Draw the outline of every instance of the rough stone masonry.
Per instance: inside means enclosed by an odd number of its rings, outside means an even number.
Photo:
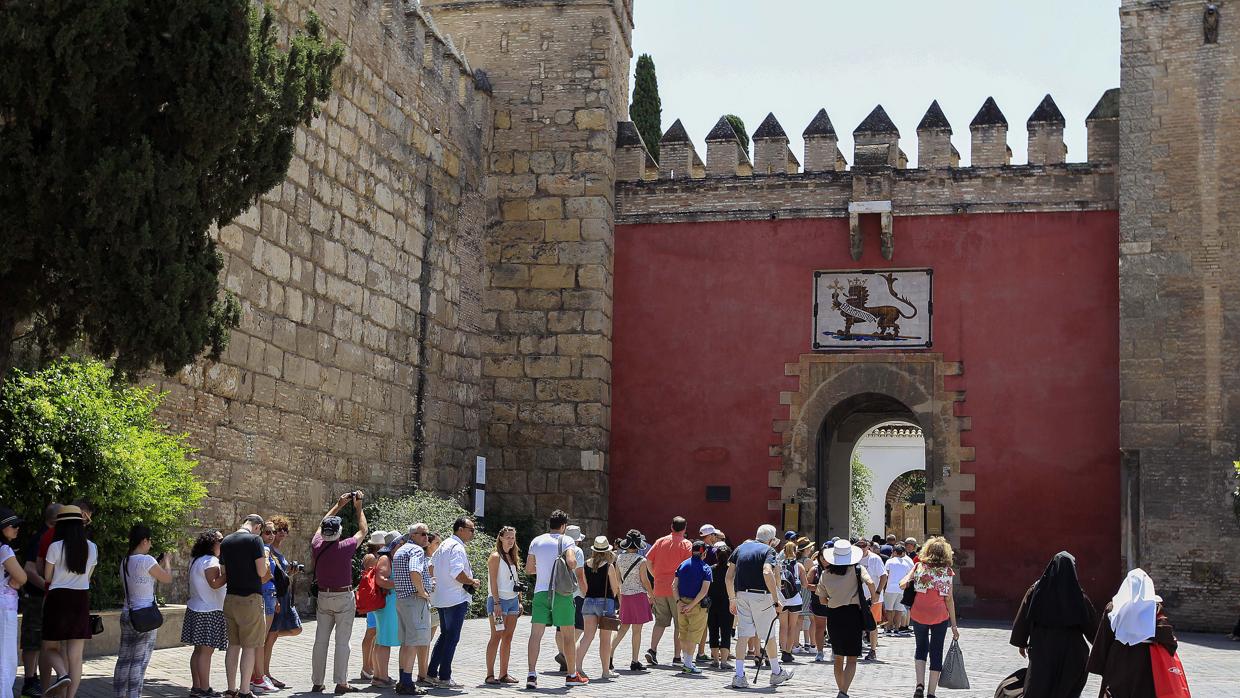
[[[469,485],[475,455],[489,458],[491,514],[542,519],[552,507],[567,507],[592,534],[607,530],[611,426],[612,282],[617,180],[658,177],[652,158],[632,148],[626,113],[632,24],[632,0],[284,0],[273,4],[291,27],[302,25],[312,7],[348,52],[323,116],[299,131],[290,177],[232,224],[214,232],[227,262],[223,283],[243,300],[243,321],[221,363],[201,362],[168,379],[151,376],[150,383],[170,394],[161,415],[198,446],[211,497],[198,516],[205,525],[228,526],[249,511],[289,514],[302,542],[334,495],[356,486],[387,495],[423,488],[455,494]],[[1122,0],[1122,91],[1090,125],[1090,162],[1119,160],[1121,395],[1126,484],[1115,491],[1126,503],[1124,560],[1150,568],[1181,623],[1220,628],[1237,612],[1237,527],[1230,517],[1228,463],[1239,456],[1240,364],[1236,152],[1240,145],[1240,32],[1234,31],[1235,2],[1217,2],[1222,19],[1203,33],[1203,3],[1195,0]],[[698,215],[734,199],[753,211],[784,208],[840,215],[844,160],[825,112],[817,129],[807,129],[806,179],[772,126],[744,177],[707,183],[682,180],[706,175],[689,139],[665,147],[665,162],[684,156],[661,201]],[[997,124],[981,119],[971,130],[988,171],[983,178],[962,171],[946,130],[926,116],[927,167],[949,171],[952,186],[909,203],[952,212],[976,185],[1037,194],[1042,178],[1013,175]],[[1088,183],[1093,170],[1063,163],[1058,118],[1038,119],[1037,164]],[[895,184],[944,179],[914,170],[886,178],[858,176],[872,199]],[[863,155],[900,170],[906,158],[879,133]],[[749,154],[736,151],[738,175]]]

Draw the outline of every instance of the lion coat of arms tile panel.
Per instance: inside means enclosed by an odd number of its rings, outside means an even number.
[[[816,350],[890,348],[926,348],[932,346],[932,270],[928,268],[915,269],[845,270],[822,270],[814,272],[814,306],[812,348]]]

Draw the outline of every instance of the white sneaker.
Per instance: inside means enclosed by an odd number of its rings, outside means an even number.
[[[731,684],[731,688],[746,689],[750,688],[750,684],[746,676],[735,676],[734,674]]]
[[[777,686],[789,680],[793,677],[793,670],[780,667],[782,669],[777,673],[773,673],[770,675],[769,684],[773,687]]]

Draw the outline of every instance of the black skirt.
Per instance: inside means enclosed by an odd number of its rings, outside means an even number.
[[[854,603],[846,606],[828,608],[827,621],[828,632],[832,649],[835,656],[846,657],[860,657],[862,646],[862,619],[860,607]]]
[[[43,622],[42,639],[48,641],[60,641],[74,639],[88,639],[92,638],[90,615],[89,591],[59,588],[47,592],[43,609]]]

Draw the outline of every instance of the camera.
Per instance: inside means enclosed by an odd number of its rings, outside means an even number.
[[[514,582],[513,587],[514,592],[520,594],[525,594],[528,590],[528,585],[523,582]]]
[[[289,564],[289,570],[297,572],[304,572],[305,568],[304,564],[297,561],[291,561]]]
[[[356,500],[358,496],[358,491],[354,490],[349,493],[350,499]]]
[[[471,596],[475,593],[476,589],[475,585],[469,584],[463,584],[462,586],[465,592]]]

